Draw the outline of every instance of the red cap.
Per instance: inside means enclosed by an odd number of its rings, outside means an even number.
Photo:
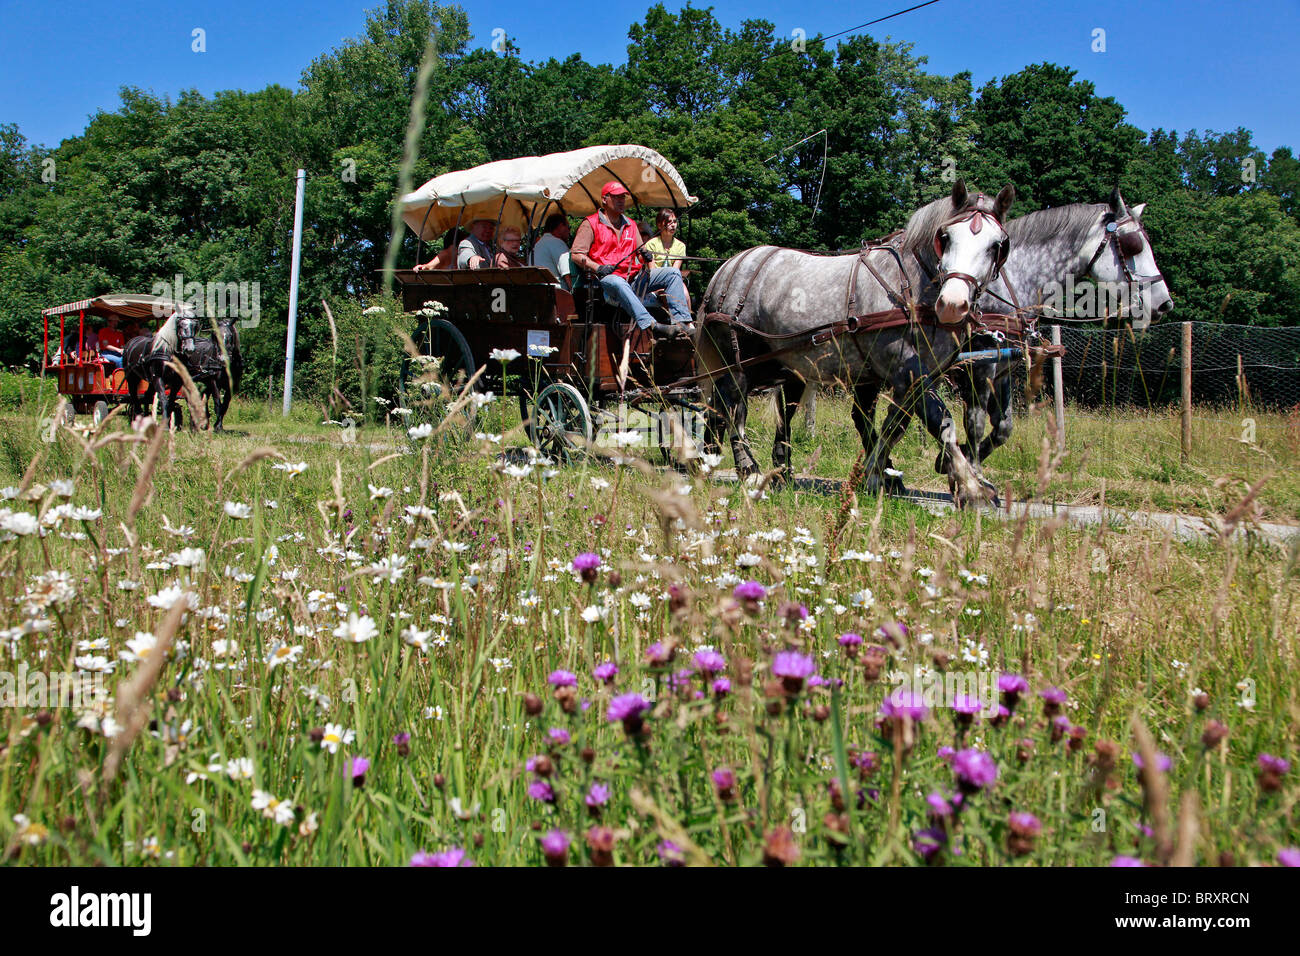
[[[630,194],[628,190],[617,180],[612,180],[603,186],[601,192],[602,199],[608,195]]]

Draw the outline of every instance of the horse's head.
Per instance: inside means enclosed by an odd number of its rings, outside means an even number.
[[[1153,317],[1173,311],[1173,304],[1169,290],[1156,262],[1149,238],[1141,222],[1146,203],[1128,207],[1117,188],[1085,243],[1080,255],[1088,255],[1088,248],[1094,249],[1084,271],[1102,287],[1115,290],[1118,303],[1125,313],[1133,318],[1136,327],[1145,327]]]
[[[1001,222],[1015,199],[1015,188],[1008,183],[992,201],[982,193],[970,195],[963,180],[957,180],[949,200],[949,215],[937,224],[933,237],[933,249],[937,261],[935,281],[939,290],[934,309],[942,324],[959,324],[965,321],[983,291],[997,276],[1009,252],[1010,241]]]

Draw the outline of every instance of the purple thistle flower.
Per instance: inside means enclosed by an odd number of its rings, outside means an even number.
[[[598,680],[604,683],[611,683],[619,672],[618,668],[612,661],[607,661],[597,666],[593,671],[593,676]]]
[[[780,678],[787,692],[798,693],[802,688],[804,681],[816,671],[815,661],[811,656],[802,654],[796,651],[784,651],[776,654],[771,665],[771,674]]]
[[[607,712],[607,719],[612,722],[621,720],[626,734],[635,735],[641,731],[644,713],[653,705],[638,693],[627,693],[611,699]]]
[[[870,773],[873,772],[879,768],[879,761],[877,756],[874,752],[866,751],[859,751],[851,757],[851,762],[856,769]]]
[[[914,722],[921,722],[928,716],[929,710],[921,695],[905,688],[897,688],[887,696],[880,708],[880,713],[887,718],[900,719],[904,717],[910,718]]]
[[[964,694],[957,694],[953,701],[952,708],[957,714],[968,717],[972,717],[978,714],[983,710],[983,706],[977,698]]]
[[[1002,700],[1009,710],[1013,710],[1018,702],[1021,695],[1027,693],[1029,689],[1026,679],[1022,675],[1011,673],[1003,673],[998,680],[998,689],[1002,696]]]
[[[529,783],[527,791],[529,797],[540,802],[547,803],[553,803],[555,799],[554,791],[549,782],[541,779],[536,779]]]
[[[947,842],[947,836],[943,829],[937,828],[927,828],[915,832],[913,839],[913,849],[928,863],[935,857]]]
[[[555,670],[547,678],[549,684],[557,688],[561,687],[576,686],[577,680],[575,673],[564,670]]]
[[[1156,757],[1156,764],[1159,771],[1166,772],[1171,768],[1172,764],[1171,758],[1162,753],[1157,752]],[[1134,764],[1139,770],[1143,769],[1145,765],[1140,753],[1136,751],[1132,753],[1132,760]]]
[[[354,757],[350,759],[349,768],[349,774],[355,787],[360,787],[364,785],[365,775],[372,763],[365,757]]]
[[[955,811],[954,805],[942,794],[936,791],[929,794],[926,799],[927,803],[930,808],[929,813],[932,818],[945,818],[952,815]]]
[[[1121,855],[1115,857],[1110,864],[1111,867],[1144,867],[1148,865],[1139,859],[1128,856]]]
[[[1284,848],[1277,853],[1277,861],[1281,866],[1291,868],[1300,867],[1300,849],[1292,848]]]
[[[858,634],[849,632],[840,635],[837,639],[838,643],[843,647],[847,649],[857,648],[863,644],[863,638]]]
[[[655,665],[665,665],[671,661],[675,654],[675,646],[670,647],[666,647],[663,642],[655,642],[646,649],[645,654],[648,663]]]
[[[570,840],[566,833],[557,829],[553,829],[544,835],[540,841],[542,850],[548,864],[552,866],[563,866],[566,861]]]
[[[726,666],[725,657],[720,653],[710,649],[697,651],[693,658],[693,662],[698,671],[707,677],[724,670]]]
[[[1044,714],[1048,717],[1052,717],[1059,713],[1061,707],[1068,699],[1067,693],[1063,690],[1054,686],[1049,686],[1040,692],[1039,696],[1044,701]]]
[[[1037,835],[1041,833],[1042,825],[1038,818],[1032,813],[1021,811],[1011,813],[1008,818],[1010,828],[1019,835]]]
[[[940,760],[950,765],[953,758],[956,752],[953,747],[946,745],[941,745],[937,750],[937,755]]]
[[[1290,768],[1290,762],[1284,759],[1267,753],[1261,753],[1258,757],[1258,762],[1260,769],[1279,775],[1287,773]]]
[[[584,552],[579,554],[573,559],[572,565],[573,571],[583,574],[593,571],[599,567],[602,562],[601,558],[598,554],[591,552]]]
[[[952,765],[960,788],[966,793],[975,793],[992,784],[998,776],[998,769],[996,763],[991,756],[984,752],[973,749],[965,749],[955,754]]]
[[[571,741],[571,736],[568,730],[558,727],[554,727],[549,729],[547,733],[549,738],[553,744],[562,745],[568,745]]]
[[[765,587],[759,583],[751,580],[736,585],[733,591],[733,596],[736,600],[748,603],[756,603],[763,600],[766,596],[767,592]]]
[[[670,691],[677,691],[686,689],[690,687],[693,672],[688,669],[682,669],[669,676],[668,681],[668,687]]]
[[[685,855],[682,849],[669,840],[662,840],[657,847],[657,852],[661,862],[664,866],[677,867],[685,866]]]
[[[585,802],[588,807],[597,807],[602,806],[607,803],[611,792],[607,786],[598,782],[594,782],[585,797]]]
[[[408,732],[400,732],[392,736],[392,742],[397,745],[409,744],[412,735]]]
[[[452,847],[445,851],[437,853],[429,853],[422,850],[412,856],[409,865],[413,867],[468,867],[474,865],[466,856],[465,850],[458,847]]]
[[[716,787],[721,791],[734,788],[736,781],[734,771],[726,767],[721,767],[714,770],[711,774],[711,778]]]

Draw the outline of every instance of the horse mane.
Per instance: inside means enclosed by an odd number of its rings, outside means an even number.
[[[1004,225],[1014,248],[1020,245],[1034,245],[1049,242],[1066,234],[1077,246],[1098,221],[1101,214],[1109,208],[1106,204],[1075,203],[1036,211],[1010,220]]]
[[[960,209],[955,208],[950,195],[946,195],[925,205],[912,214],[898,241],[898,247],[905,252],[918,252],[924,255],[928,250],[933,258],[933,246],[935,237],[942,225],[962,211],[976,209],[991,214],[994,209],[995,198],[973,191],[968,194],[967,203]]]
[[[177,313],[173,312],[163,325],[154,333],[151,348],[156,351],[160,345],[165,345],[170,351],[176,351],[178,344],[178,320]]]

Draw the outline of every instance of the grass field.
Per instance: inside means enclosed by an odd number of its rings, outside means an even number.
[[[414,441],[400,427],[362,427],[351,442],[307,408],[287,424],[258,405],[238,404],[227,423],[242,436],[130,430],[115,416],[98,435],[39,426],[49,407],[8,381],[0,395],[0,596],[4,597],[0,840],[11,863],[210,864],[935,864],[1286,863],[1296,861],[1297,609],[1299,555],[1251,541],[1178,543],[1149,532],[1083,531],[1061,523],[997,523],[973,512],[937,518],[905,502],[770,488],[764,493],[606,460],[501,468],[498,443],[450,430]],[[1284,416],[1257,415],[1254,444],[1228,413],[1198,418],[1193,461],[1180,465],[1177,418],[1068,412],[1066,456],[1040,460],[1045,422],[1031,416],[987,468],[998,487],[1058,500],[1107,502],[1227,516],[1261,477],[1257,517],[1294,522],[1300,511],[1293,429]],[[846,478],[858,451],[843,402],[820,401],[815,439],[796,426],[796,468]],[[911,485],[942,488],[914,427],[894,457]],[[517,444],[517,411],[502,402],[484,409],[483,430]],[[766,463],[771,411],[757,407],[751,432]]]

